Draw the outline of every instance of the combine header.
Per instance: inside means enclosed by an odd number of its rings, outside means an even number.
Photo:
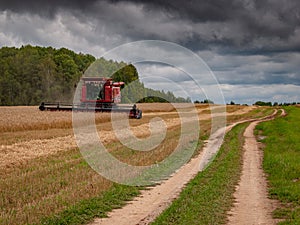
[[[116,104],[121,102],[121,88],[124,84],[124,82],[115,82],[110,78],[88,77],[83,77],[82,80],[80,103],[74,104],[52,103],[48,103],[42,102],[38,108],[42,111],[46,110],[55,111],[84,111],[107,112],[124,112],[128,113],[129,117],[139,119],[142,117],[142,111],[136,108],[135,104],[131,107],[119,106]]]

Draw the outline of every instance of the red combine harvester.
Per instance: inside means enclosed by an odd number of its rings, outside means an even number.
[[[48,103],[42,102],[38,108],[42,111],[46,110],[55,111],[84,111],[107,112],[124,112],[128,113],[129,117],[139,119],[142,117],[142,111],[136,108],[135,104],[131,107],[119,106],[116,104],[121,102],[121,88],[124,84],[124,82],[115,82],[110,78],[88,77],[84,77],[80,80],[82,80],[81,94],[80,103],[69,105],[71,104],[53,103]]]

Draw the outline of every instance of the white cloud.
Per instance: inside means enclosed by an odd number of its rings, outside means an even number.
[[[105,43],[110,43],[114,39],[109,37],[104,33],[99,34],[95,32],[95,28],[93,22],[89,23],[83,23],[71,13],[59,11],[52,20],[38,15],[37,14],[33,15],[25,13],[23,14],[18,14],[11,12],[3,11],[5,12],[0,12],[0,20],[1,18],[0,27],[1,32],[0,36],[1,45],[14,46],[20,47],[18,46],[29,44],[33,45],[50,46],[58,48],[65,47],[73,50],[79,52],[89,53],[97,56],[104,53],[109,45],[105,45]]]
[[[286,102],[299,102],[300,90],[299,86],[290,84],[284,85],[286,84],[263,85],[256,86],[252,85],[235,85],[221,84],[221,88],[224,94],[227,103],[232,100],[237,103],[241,103],[252,104],[258,101],[267,101],[283,103]]]

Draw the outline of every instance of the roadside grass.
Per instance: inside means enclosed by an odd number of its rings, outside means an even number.
[[[274,211],[274,217],[285,220],[279,224],[300,224],[300,125],[300,108],[289,106],[291,107],[284,107],[288,115],[269,122],[264,122],[258,125],[256,129],[256,134],[263,137],[261,141],[263,145],[264,154],[263,167],[267,174],[270,187],[269,192],[271,198],[277,199],[281,202],[281,206]]]
[[[243,132],[248,124],[242,124],[233,128],[226,136],[223,144],[214,161],[204,171],[199,173],[193,180],[189,182],[178,198],[172,203],[170,207],[163,212],[152,224],[223,224],[226,222],[227,214],[233,204],[233,195],[240,176],[243,150],[242,149],[244,141],[243,136]]]

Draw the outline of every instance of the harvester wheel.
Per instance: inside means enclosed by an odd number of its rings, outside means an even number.
[[[39,107],[40,110],[43,111],[45,110],[44,102],[43,101]]]

